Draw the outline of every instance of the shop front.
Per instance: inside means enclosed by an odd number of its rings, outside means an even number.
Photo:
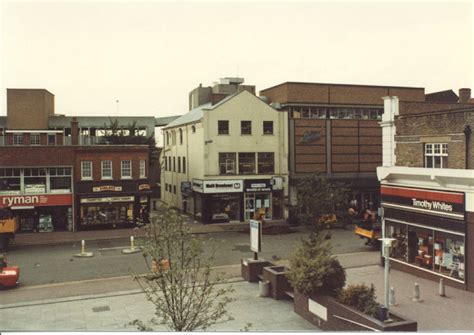
[[[245,209],[244,220],[257,219],[270,220],[281,219],[283,214],[283,193],[282,182],[275,178],[269,179],[260,179],[244,180],[244,201]]]
[[[473,238],[468,235],[468,223],[467,219],[465,193],[415,187],[406,187],[387,184],[381,186],[381,198],[384,211],[386,237],[395,238],[390,256],[392,266],[425,278],[436,280],[443,277],[447,284],[464,289],[474,290],[474,286],[469,288],[468,281],[469,275],[474,276],[474,268],[468,266],[473,263],[468,257],[468,240]]]
[[[72,194],[36,194],[34,195],[12,195],[0,196],[0,209],[4,211],[9,211],[9,217],[15,218],[19,225],[19,233],[24,232],[41,232],[64,231],[71,231],[74,229],[72,215]]]
[[[77,220],[79,230],[86,230],[110,228],[120,228],[133,227],[141,223],[145,223],[149,222],[150,197],[150,185],[142,183],[130,181],[125,183],[78,183],[77,188]]]

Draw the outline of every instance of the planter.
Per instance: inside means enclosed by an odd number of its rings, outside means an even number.
[[[270,296],[277,300],[290,298],[284,293],[287,291],[293,291],[289,283],[285,274],[286,267],[282,266],[268,266],[263,269],[263,280],[270,282]]]
[[[263,274],[263,268],[267,266],[272,266],[273,264],[265,260],[261,259],[257,260],[251,259],[245,259],[247,260],[241,259],[241,275],[246,281],[251,282],[258,282]]]
[[[340,303],[334,298],[325,295],[315,294],[310,297],[295,291],[294,306],[294,311],[308,321],[315,325],[322,330],[327,331],[400,331],[417,332],[417,322],[401,316],[392,312],[388,313],[392,322],[383,322],[365,314],[352,307]]]

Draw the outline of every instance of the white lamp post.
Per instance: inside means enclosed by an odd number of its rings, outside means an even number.
[[[385,307],[388,312],[389,306],[389,288],[390,290],[389,281],[389,258],[390,250],[392,243],[395,239],[391,238],[385,237],[385,227],[384,210],[382,206],[381,211],[382,227],[382,236],[379,240],[382,244],[382,254],[385,260],[384,279],[384,286],[385,300],[384,298]]]

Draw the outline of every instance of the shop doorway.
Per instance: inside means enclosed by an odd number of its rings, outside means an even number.
[[[262,218],[266,220],[272,220],[272,202],[271,193],[246,193],[244,198],[245,208],[245,213],[244,217],[245,221],[252,219],[257,219]]]

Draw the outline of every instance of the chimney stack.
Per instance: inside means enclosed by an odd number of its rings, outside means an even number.
[[[469,88],[460,88],[459,91],[459,103],[470,103],[471,95],[471,89]]]

